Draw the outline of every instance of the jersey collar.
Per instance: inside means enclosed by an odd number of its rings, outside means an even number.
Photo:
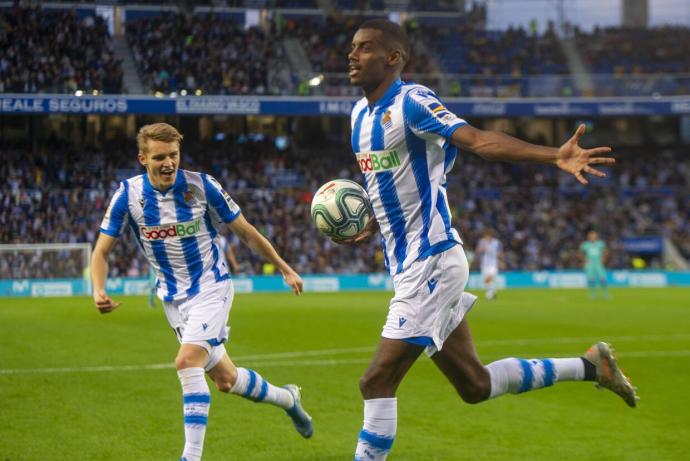
[[[401,79],[396,79],[386,91],[383,96],[372,105],[371,104],[370,108],[372,112],[378,107],[386,106],[388,102],[394,98],[398,94],[400,89],[403,84]]]
[[[182,170],[178,167],[176,174],[175,182],[172,186],[165,190],[160,190],[153,186],[148,177],[148,173],[144,173],[144,180],[147,185],[153,190],[165,196],[171,190],[175,191],[180,189],[184,184],[184,178],[180,177],[183,175]]]

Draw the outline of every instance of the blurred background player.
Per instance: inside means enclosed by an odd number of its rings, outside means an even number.
[[[226,235],[221,233],[219,236],[219,245],[222,251],[225,256],[227,261],[230,265],[231,270],[233,274],[239,274],[240,270],[240,267],[237,260],[234,249],[234,244],[231,240],[233,237],[230,235]]]
[[[153,308],[156,306],[156,302],[157,294],[156,296],[157,288],[157,281],[155,271],[152,266],[149,265],[148,277],[149,291],[149,297],[148,301],[149,307]]]
[[[219,255],[217,234],[225,227],[261,257],[273,263],[296,294],[301,294],[303,287],[302,279],[278,254],[270,243],[242,215],[239,207],[215,179],[205,174],[179,169],[181,135],[173,126],[163,123],[142,126],[137,137],[139,151],[138,158],[146,173],[122,181],[105,214],[92,257],[93,301],[101,313],[110,313],[120,305],[109,297],[105,290],[108,268],[108,257],[128,222],[157,276],[158,294],[162,301],[166,316],[180,343],[175,363],[182,389],[185,440],[181,461],[197,461],[201,459],[210,405],[210,392],[205,377],[206,372],[220,391],[234,393],[252,401],[269,403],[285,410],[299,433],[306,438],[311,437],[313,430],[311,418],[302,408],[299,387],[291,383],[282,388],[274,386],[253,370],[234,366],[223,345],[229,337],[228,318],[235,292],[225,259]]]
[[[587,239],[580,245],[580,251],[584,265],[584,268],[590,293],[592,299],[596,299],[596,290],[597,284],[601,289],[603,299],[608,299],[608,294],[606,272],[604,262],[609,254],[605,242],[599,239],[598,234],[595,230],[590,230],[587,235]]]
[[[502,266],[503,251],[501,242],[494,236],[494,231],[490,228],[486,228],[477,246],[476,256],[479,260],[481,274],[487,299],[491,300],[495,298],[497,290],[496,281],[500,266]]]

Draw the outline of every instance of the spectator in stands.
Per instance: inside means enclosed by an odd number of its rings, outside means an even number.
[[[0,92],[27,93],[71,93],[77,90],[88,92],[122,93],[122,72],[121,62],[116,59],[111,39],[105,22],[102,18],[89,16],[83,19],[78,18],[75,12],[54,11],[15,6],[9,9],[0,9]]]
[[[618,242],[623,238],[644,235],[659,235],[671,239],[686,258],[690,258],[690,206],[687,202],[690,167],[680,147],[660,148],[635,147],[618,149],[626,160],[609,173],[609,182],[594,182],[587,190],[563,180],[563,176],[534,166],[481,163],[472,156],[458,156],[456,171],[462,171],[463,181],[451,173],[448,189],[463,240],[474,246],[479,240],[483,227],[488,224],[503,236],[506,270],[530,270],[580,268],[577,243],[588,228],[600,228],[610,245],[609,267],[630,268],[631,259]],[[383,271],[383,257],[376,242],[354,249],[333,244],[316,233],[310,219],[311,193],[327,180],[337,176],[362,181],[345,156],[320,151],[318,156],[278,151],[269,139],[226,144],[188,143],[186,161],[193,169],[208,171],[220,180],[254,219],[257,226],[295,266],[302,273],[350,273]],[[0,243],[82,242],[93,241],[108,200],[121,178],[136,174],[140,167],[116,147],[100,150],[57,143],[43,146],[33,153],[29,146],[0,147],[0,177],[7,178],[0,186]],[[149,266],[139,257],[135,241],[130,240],[119,246],[111,264],[111,276],[146,276]],[[246,274],[262,274],[261,262],[241,245],[237,247],[237,258]],[[0,263],[0,272],[5,276],[12,267],[24,275],[31,265],[25,260]],[[651,267],[661,267],[658,256],[650,261]],[[585,218],[573,220],[570,212]],[[231,160],[226,153],[234,152]]]

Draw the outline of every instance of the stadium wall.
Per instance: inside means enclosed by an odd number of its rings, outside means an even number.
[[[34,280],[0,280],[0,297],[29,297],[86,295],[90,293],[90,283],[83,279],[38,279]],[[377,273],[375,274],[337,275],[324,274],[304,276],[305,292],[336,292],[341,291],[392,290],[392,280],[387,274]],[[499,275],[497,282],[500,287],[507,288],[586,288],[586,275],[579,271],[538,271],[536,272],[507,272]],[[613,270],[607,273],[608,284],[612,287],[661,287],[677,286],[690,287],[690,272]],[[239,276],[233,278],[236,293],[271,292],[290,291],[280,276]],[[107,281],[106,289],[110,295],[141,295],[149,292],[149,278],[112,278]],[[481,276],[477,273],[471,273],[467,289],[474,290],[481,289]]]

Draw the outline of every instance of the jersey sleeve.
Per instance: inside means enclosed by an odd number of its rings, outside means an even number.
[[[222,222],[229,223],[233,221],[239,216],[241,212],[240,208],[223,188],[217,180],[211,176],[204,174],[203,179],[204,187],[208,204],[211,209],[216,213]]]
[[[119,238],[123,229],[128,211],[128,185],[127,181],[122,181],[118,189],[112,198],[104,217],[100,227],[100,232],[115,238]]]
[[[419,89],[420,90],[412,90],[405,95],[403,103],[403,111],[406,124],[412,128],[416,133],[421,135],[429,133],[438,135],[446,138],[450,138],[457,128],[468,123],[466,121],[458,117],[447,109],[432,91]]]

